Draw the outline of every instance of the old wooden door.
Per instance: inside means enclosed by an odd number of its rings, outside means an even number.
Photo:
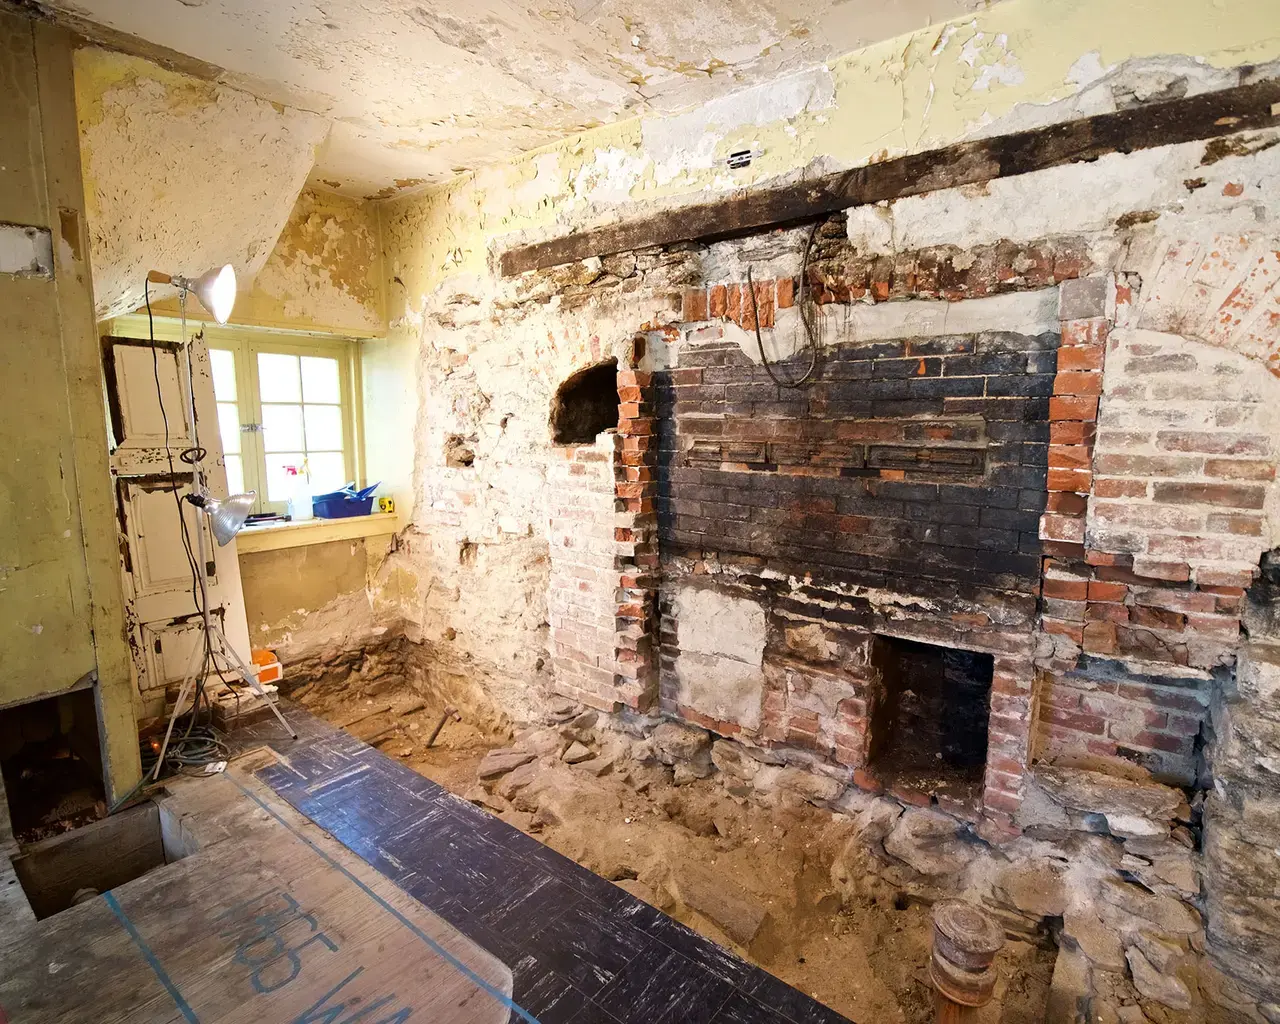
[[[191,491],[191,469],[181,454],[199,445],[205,449],[204,468],[207,486],[215,496],[226,497],[227,487],[207,347],[198,334],[184,350],[172,325],[157,325],[160,337],[154,342],[136,337],[107,336],[103,340],[111,434],[111,469],[116,489],[121,564],[136,683],[148,713],[160,714],[166,687],[180,685],[202,633],[191,560],[198,558],[197,529],[204,532],[211,614],[242,659],[249,660],[249,642],[235,541],[218,548],[201,513],[181,497]],[[188,359],[194,385],[196,422],[189,424],[184,391]]]

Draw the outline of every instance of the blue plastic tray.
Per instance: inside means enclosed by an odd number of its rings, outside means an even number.
[[[363,516],[371,514],[374,500],[373,494],[380,482],[357,491],[351,483],[341,490],[313,496],[312,501],[313,514],[319,518],[333,519]]]

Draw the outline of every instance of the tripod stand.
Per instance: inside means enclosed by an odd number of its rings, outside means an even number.
[[[271,700],[254,672],[239,656],[219,625],[212,622],[209,606],[205,532],[201,523],[196,523],[197,553],[195,573],[199,588],[202,638],[194,649],[167,728],[152,775],[153,781],[158,779],[177,719],[198,681],[215,657],[215,644],[224,661],[230,662],[250,689],[265,702],[292,738],[297,739],[297,733],[284,718],[275,701]],[[182,323],[181,333],[182,349],[186,358],[178,360],[184,370],[183,378],[188,423],[194,433],[196,422],[193,374],[186,328],[186,303],[188,288],[182,287],[179,292]],[[205,495],[202,464],[203,450],[196,444],[193,449],[192,468],[192,491],[188,498]],[[206,513],[201,503],[192,501],[200,516]],[[180,511],[179,527],[184,528]]]

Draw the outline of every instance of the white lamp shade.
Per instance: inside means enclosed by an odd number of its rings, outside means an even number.
[[[221,267],[209,270],[194,281],[191,288],[207,311],[212,314],[218,323],[225,324],[231,315],[236,296],[236,276],[232,266],[228,264]]]
[[[226,499],[207,498],[203,507],[209,517],[211,530],[218,545],[225,546],[243,527],[255,501],[256,493],[252,491],[231,496]]]

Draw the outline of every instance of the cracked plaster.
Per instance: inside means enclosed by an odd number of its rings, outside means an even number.
[[[268,100],[324,115],[335,124],[317,169],[317,178],[352,196],[371,196],[399,182],[443,181],[458,171],[506,158],[578,132],[638,115],[669,113],[819,65],[848,51],[985,7],[983,0],[903,0],[888,4],[859,4],[827,0],[775,0],[636,3],[632,0],[552,1],[535,7],[504,0],[483,0],[464,9],[440,0],[292,0],[265,4],[247,0],[211,0],[194,6],[170,0],[46,0],[44,7],[104,26],[118,43],[122,32],[203,62],[220,81]]]
[[[267,260],[303,186],[327,127],[321,118],[295,110],[281,109],[244,93],[165,70],[145,60],[88,47],[75,54],[77,106],[90,235],[96,312],[100,320],[133,310],[143,302],[145,277],[151,269],[191,275],[230,262],[241,277],[252,277]],[[172,294],[171,287],[152,289],[157,298]]]

